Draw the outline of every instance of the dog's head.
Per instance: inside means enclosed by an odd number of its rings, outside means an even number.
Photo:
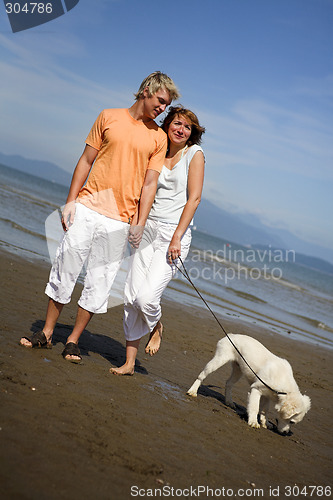
[[[311,400],[307,395],[303,395],[299,393],[289,393],[285,395],[280,395],[278,402],[275,406],[275,408],[278,414],[277,423],[278,430],[281,434],[288,433],[290,429],[290,424],[296,424],[302,421],[305,415],[309,410],[311,406]]]

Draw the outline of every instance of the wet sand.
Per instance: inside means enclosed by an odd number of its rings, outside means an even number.
[[[326,498],[319,488],[311,491],[310,486],[332,486],[332,435],[331,428],[333,353],[320,347],[298,342],[236,320],[224,321],[225,328],[231,332],[251,335],[261,341],[274,353],[289,360],[302,393],[307,393],[312,399],[312,408],[301,423],[293,427],[291,436],[282,436],[271,430],[249,428],[246,422],[245,406],[248,386],[242,379],[234,388],[234,400],[237,404],[237,412],[227,407],[224,400],[224,384],[229,372],[229,367],[222,368],[207,378],[196,399],[186,396],[186,392],[215,350],[216,343],[222,334],[209,312],[163,301],[164,338],[160,352],[151,358],[144,353],[144,341],[140,347],[134,377],[120,377],[109,374],[109,367],[123,364],[125,356],[121,306],[93,318],[79,341],[84,363],[77,365],[64,361],[61,355],[64,344],[74,322],[79,288],[75,292],[71,304],[65,307],[54,335],[52,349],[27,349],[17,345],[20,337],[42,328],[47,302],[44,290],[49,270],[49,265],[28,262],[2,251],[0,255],[1,269],[0,440],[1,444],[0,499],[128,499],[138,497],[187,497],[191,487],[207,486],[210,490],[192,490],[201,498],[223,498],[244,490],[251,490],[253,496],[264,498],[288,498],[288,486],[308,487],[307,497]]]

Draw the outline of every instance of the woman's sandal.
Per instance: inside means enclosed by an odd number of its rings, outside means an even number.
[[[79,364],[82,360],[81,353],[80,355],[80,350],[77,344],[73,342],[70,342],[65,345],[64,351],[63,349],[62,355],[66,361],[70,361],[70,362]],[[66,359],[66,356],[76,356],[80,359]]]
[[[51,338],[49,341],[46,337],[43,331],[39,331],[34,333],[31,337],[22,337],[22,338],[27,340],[32,344],[31,348],[50,348],[52,347],[51,342]],[[31,346],[24,346],[26,347],[30,347]],[[20,344],[23,345],[25,344]]]

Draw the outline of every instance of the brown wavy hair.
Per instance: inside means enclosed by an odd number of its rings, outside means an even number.
[[[164,131],[168,134],[168,129],[171,123],[176,116],[183,116],[190,122],[191,126],[191,135],[186,144],[189,146],[196,144],[200,145],[202,141],[202,136],[205,132],[205,128],[200,125],[197,117],[195,113],[190,110],[185,108],[181,105],[179,105],[170,107],[168,113],[163,122],[161,126]]]

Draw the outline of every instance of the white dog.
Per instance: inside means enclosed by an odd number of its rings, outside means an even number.
[[[227,337],[223,338],[218,342],[214,357],[207,364],[187,393],[195,398],[200,385],[207,376],[228,362],[232,362],[232,373],[226,383],[225,392],[225,403],[235,409],[232,399],[232,387],[244,374],[251,387],[249,392],[247,409],[248,417],[248,424],[252,427],[257,428],[262,427],[267,428],[268,423],[266,417],[270,402],[274,402],[275,409],[277,413],[277,425],[279,433],[288,433],[291,424],[300,422],[311,406],[310,398],[306,395],[302,395],[294,379],[292,369],[287,360],[277,357],[256,340],[246,335],[228,334],[233,343],[249,365],[260,378],[270,389],[259,380],[246,364]],[[258,423],[258,413],[260,422]]]

